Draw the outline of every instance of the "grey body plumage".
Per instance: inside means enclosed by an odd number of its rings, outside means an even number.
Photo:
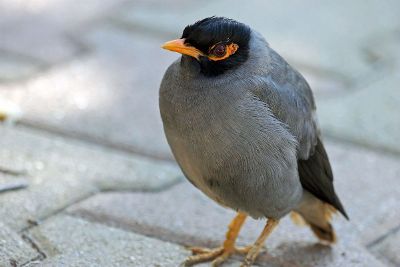
[[[278,219],[300,206],[304,190],[314,195],[318,191],[329,195],[322,199],[346,214],[334,192],[331,177],[313,177],[313,168],[307,169],[307,160],[314,154],[316,146],[320,143],[318,127],[315,114],[315,105],[311,91],[305,79],[269,46],[262,36],[255,31],[251,31],[248,59],[238,67],[215,77],[209,77],[202,74],[198,64],[193,64],[194,58],[187,56],[183,56],[169,67],[165,74],[160,87],[160,110],[167,140],[178,163],[189,181],[211,198],[223,205],[248,214],[255,218],[264,217]],[[299,172],[298,162],[303,168],[303,172]]]

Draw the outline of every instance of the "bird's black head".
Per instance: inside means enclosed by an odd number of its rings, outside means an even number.
[[[250,28],[246,25],[238,22],[234,20],[222,17],[209,17],[187,26],[184,30],[181,39],[171,41],[164,44],[163,48],[196,58],[203,74],[207,76],[215,76],[223,73],[228,70],[235,68],[247,60],[249,52]]]

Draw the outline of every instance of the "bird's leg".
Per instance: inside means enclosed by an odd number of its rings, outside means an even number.
[[[239,212],[229,225],[228,230],[226,234],[226,239],[222,245],[224,246],[213,249],[200,248],[196,247],[191,248],[192,252],[198,255],[191,256],[184,262],[184,266],[191,266],[198,263],[213,260],[212,266],[218,266],[226,260],[232,254],[236,252],[239,253],[248,253],[252,247],[236,248],[235,246],[235,242],[242,226],[246,219],[247,215]]]
[[[262,232],[248,253],[241,267],[250,267],[253,263],[258,255],[264,243],[267,238],[278,224],[279,220],[272,219],[268,219],[267,223]]]

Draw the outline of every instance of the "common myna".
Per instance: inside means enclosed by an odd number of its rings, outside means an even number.
[[[196,187],[219,204],[237,211],[237,215],[230,224],[225,241],[221,247],[215,249],[193,248],[194,256],[189,257],[183,264],[189,266],[199,262],[212,261],[212,266],[218,266],[232,254],[238,252],[247,254],[242,266],[251,266],[258,254],[264,242],[283,216],[293,211],[307,223],[315,235],[324,242],[333,243],[336,238],[331,223],[332,214],[338,211],[348,217],[334,189],[332,172],[327,154],[322,143],[316,115],[316,109],[312,91],[303,76],[286,62],[278,53],[274,51],[260,34],[244,24],[231,19],[220,17],[209,17],[186,27],[180,39],[167,42],[163,45],[164,49],[181,53],[182,57],[170,65],[164,76],[160,87],[159,98],[160,110],[167,139],[175,158],[187,179]],[[235,242],[240,229],[248,215],[254,218],[267,218],[266,226],[254,244],[244,248],[235,248]]]

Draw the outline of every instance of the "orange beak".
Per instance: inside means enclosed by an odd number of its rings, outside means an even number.
[[[187,45],[184,43],[185,39],[177,39],[175,40],[169,41],[163,44],[162,48],[168,50],[180,53],[186,55],[191,56],[197,59],[197,61],[201,55],[202,57],[203,53],[194,47],[192,46]]]

